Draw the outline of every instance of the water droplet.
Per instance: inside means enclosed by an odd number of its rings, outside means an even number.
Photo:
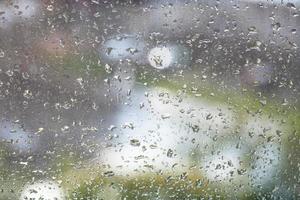
[[[200,179],[198,179],[197,181],[196,179],[195,186],[199,188],[200,187],[202,187],[203,183],[204,182]]]
[[[131,122],[126,122],[126,124],[125,122],[123,126],[122,124],[122,128],[126,129],[127,128],[134,129],[134,124]]]
[[[247,170],[245,169],[238,169],[237,171],[239,175],[243,175],[246,174]]]
[[[166,119],[170,118],[171,115],[169,114],[162,114],[161,117],[162,119]]]
[[[151,66],[158,69],[163,69],[167,68],[171,65],[173,57],[171,52],[169,48],[165,47],[154,47],[150,52],[148,56],[148,60]]]
[[[30,99],[32,96],[32,92],[29,90],[25,90],[23,94],[24,97],[28,99]]]
[[[110,65],[106,64],[105,65],[105,70],[108,74],[112,73],[112,67]]]
[[[13,77],[14,72],[12,70],[8,70],[7,69],[6,74],[11,77],[12,75]]]
[[[30,76],[27,72],[22,72],[22,75],[23,79],[27,80]]]
[[[197,131],[198,133],[200,129],[198,125],[192,125],[191,127],[194,133],[195,132],[196,133]]]
[[[265,106],[267,103],[267,101],[265,100],[261,100],[259,101],[261,105]]]
[[[114,176],[114,172],[112,171],[107,171],[103,173],[104,176],[109,177]]]
[[[209,120],[213,118],[214,117],[210,114],[209,113],[206,117],[206,120]]]
[[[168,149],[167,153],[167,157],[172,157],[173,155],[173,150],[172,149]]]
[[[136,139],[132,139],[131,141],[130,139],[130,144],[133,146],[140,146],[140,141]]]
[[[1,48],[0,50],[0,58],[1,58],[5,57],[5,53]]]
[[[66,125],[65,126],[61,128],[61,131],[64,133],[69,133],[70,131],[70,127]]]
[[[110,131],[112,131],[117,128],[115,125],[109,125],[111,126],[107,129]]]
[[[52,12],[54,10],[54,6],[52,5],[48,5],[47,8],[47,10]]]

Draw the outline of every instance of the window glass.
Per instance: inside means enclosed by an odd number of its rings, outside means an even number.
[[[102,199],[106,200],[157,199],[164,200],[185,199],[300,199],[300,173],[300,121],[299,106],[300,72],[300,35],[300,1],[270,0],[104,0],[1,0],[0,5],[0,200],[59,199]]]

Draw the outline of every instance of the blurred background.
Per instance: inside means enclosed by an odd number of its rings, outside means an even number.
[[[298,31],[300,27],[300,1],[270,0],[114,0],[1,0],[0,6],[0,199],[110,199],[181,199],[300,199],[300,132],[299,96],[300,80],[300,37]]]

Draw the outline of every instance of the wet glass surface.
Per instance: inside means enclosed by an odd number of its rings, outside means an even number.
[[[118,0],[114,1],[98,0],[2,0],[0,7],[0,199],[108,199],[162,199],[299,199],[300,123],[299,105],[300,71],[300,38],[298,32],[300,25],[300,1],[211,0]]]

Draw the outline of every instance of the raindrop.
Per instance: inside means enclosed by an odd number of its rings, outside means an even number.
[[[169,48],[165,47],[156,47],[152,49],[151,50],[148,56],[148,60],[151,66],[158,69],[163,69],[167,68],[171,65],[173,57],[172,58],[172,54]]]
[[[70,127],[66,125],[62,127],[61,130],[63,133],[69,133],[70,131]]]
[[[173,155],[173,150],[172,149],[168,149],[167,153],[167,157],[172,157]]]
[[[5,53],[1,48],[0,50],[0,58],[1,58],[5,57]]]
[[[23,94],[24,97],[28,99],[30,99],[32,96],[32,92],[29,90],[25,90]]]
[[[52,12],[54,10],[54,6],[52,5],[48,5],[47,8],[47,10]]]
[[[130,142],[131,145],[134,146],[140,146],[140,141],[136,139],[131,139]]]
[[[108,74],[112,73],[112,67],[110,65],[106,64],[105,65],[105,70]]]
[[[113,171],[107,171],[102,174],[106,177],[111,177],[115,175]]]

